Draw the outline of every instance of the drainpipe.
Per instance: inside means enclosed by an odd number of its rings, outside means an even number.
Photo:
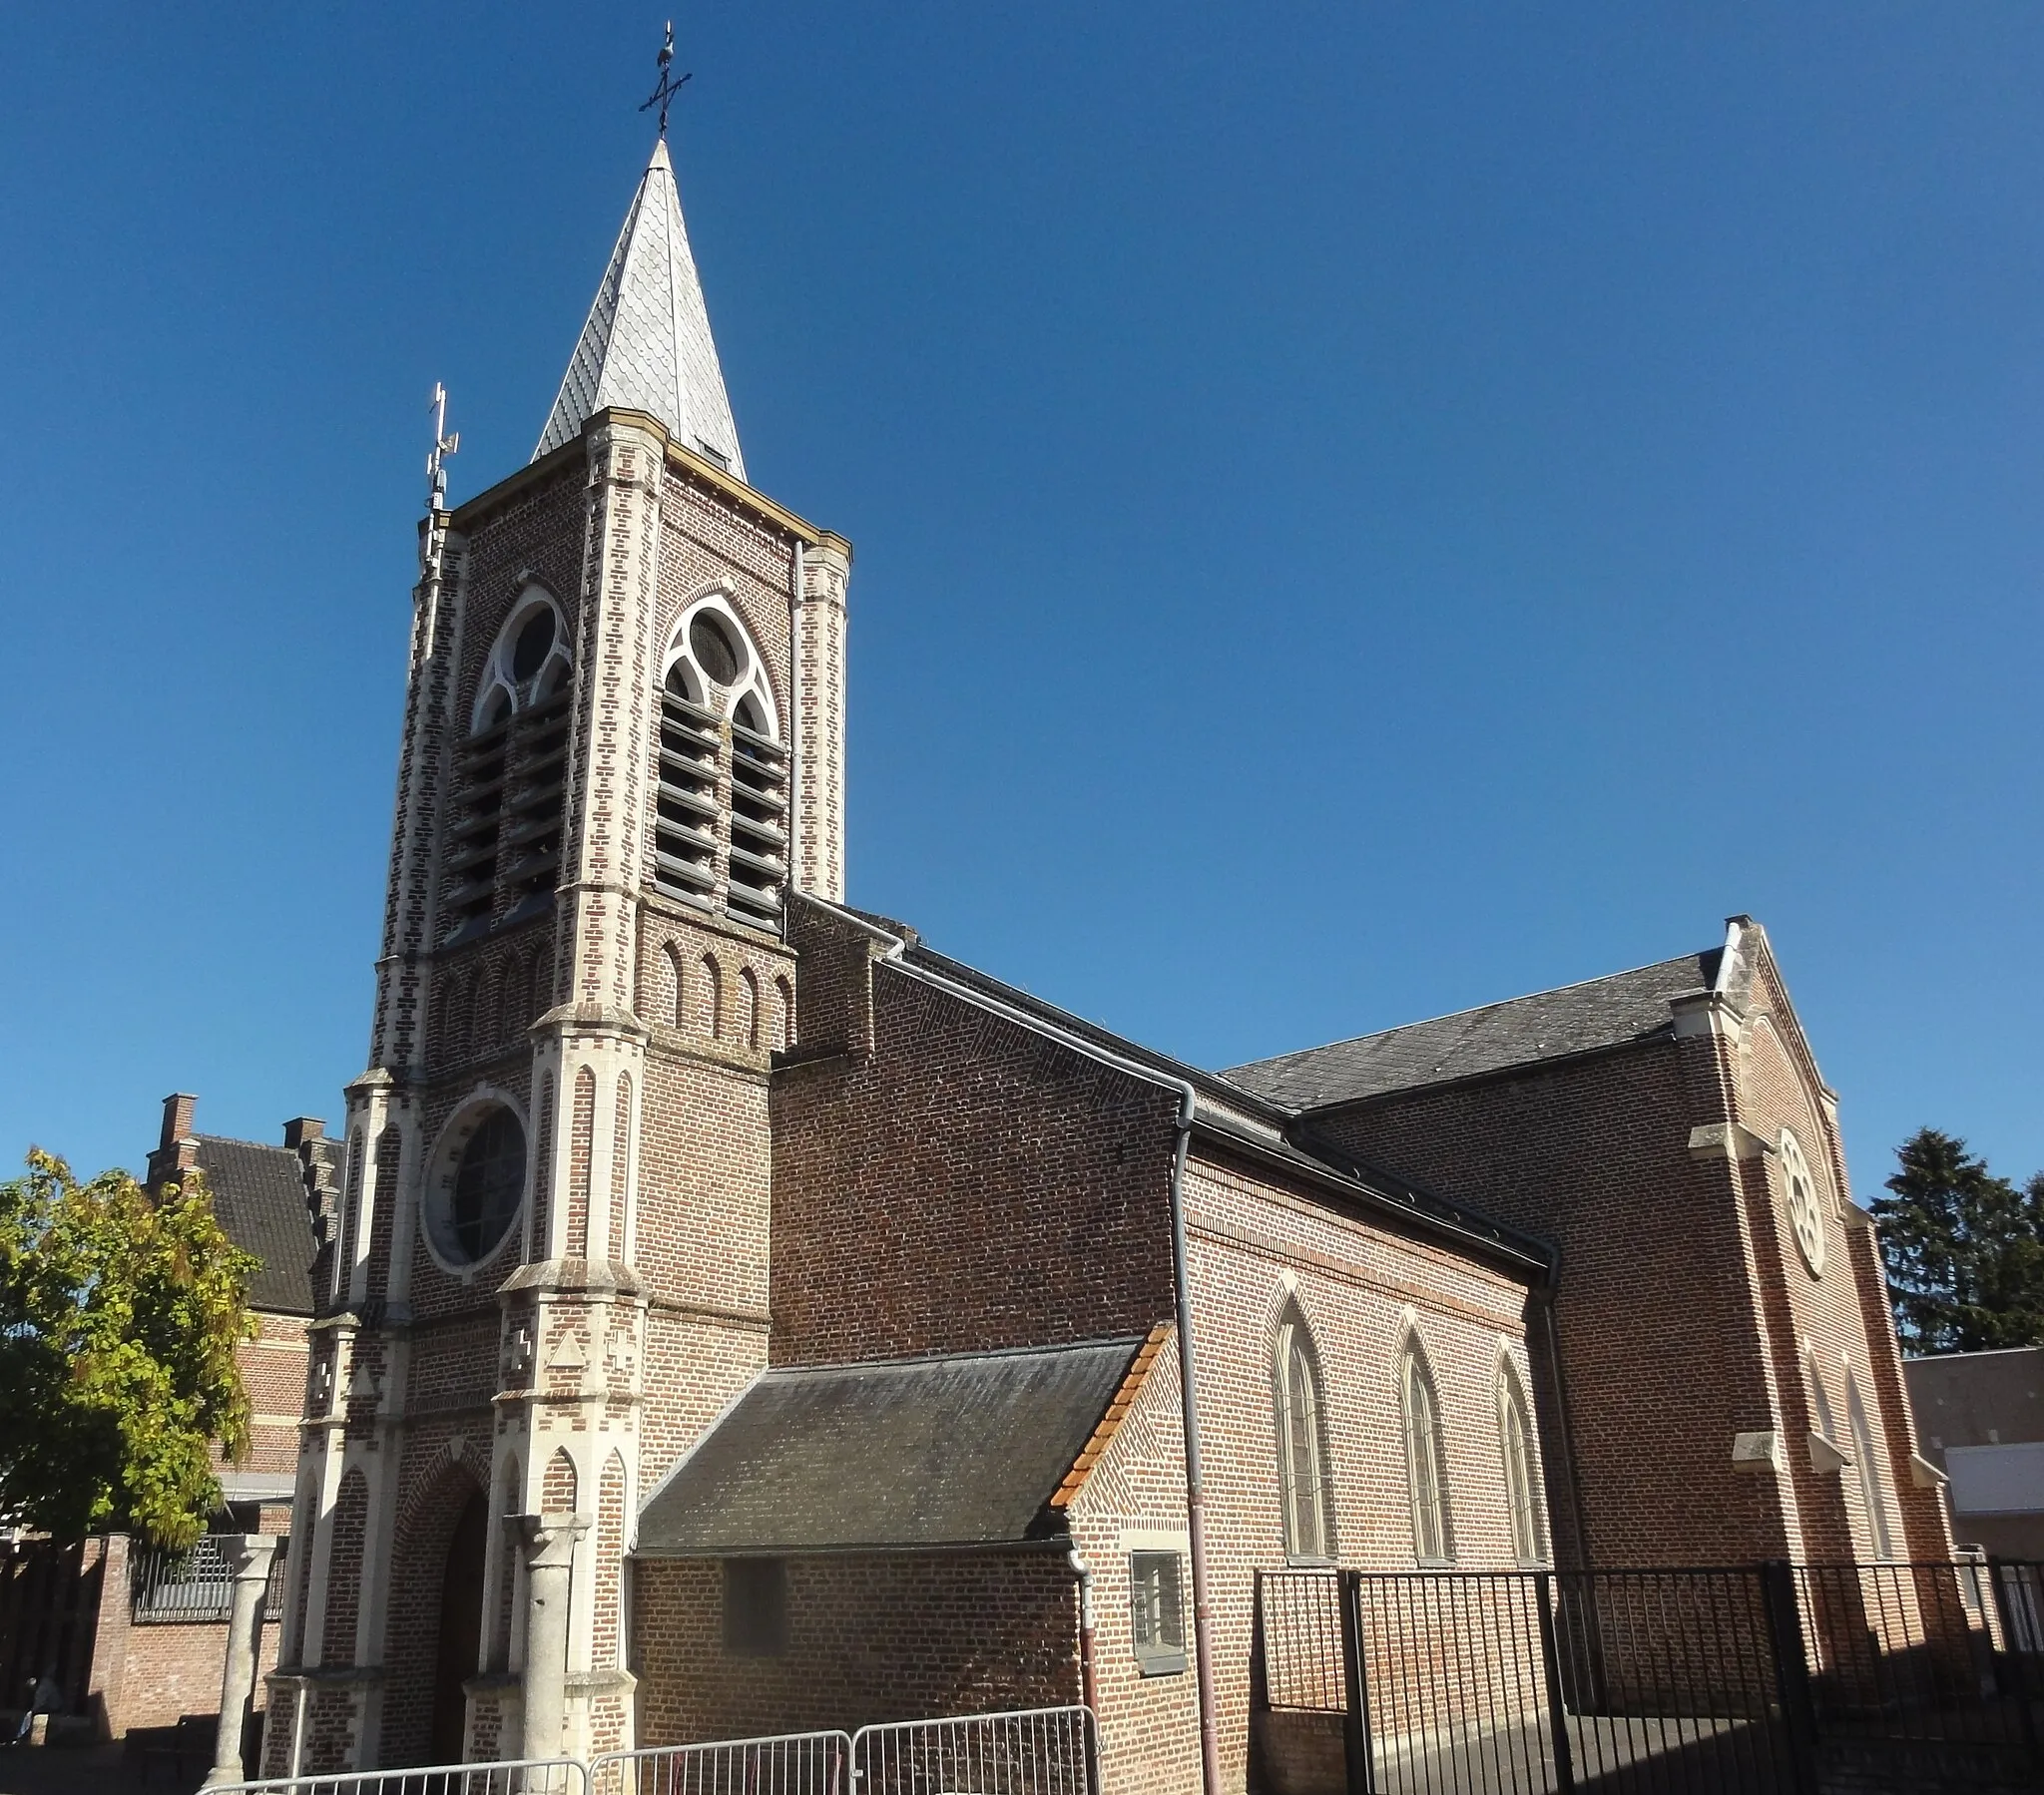
[[[1077,1577],[1079,1609],[1079,1638],[1083,1704],[1097,1716],[1098,1711],[1092,1571],[1075,1546],[1068,1554],[1068,1562]]]
[[[1197,1092],[1191,1083],[1127,1059],[1046,1021],[905,959],[905,941],[870,924],[858,923],[863,932],[891,943],[880,957],[897,971],[1137,1080],[1174,1092],[1180,1099],[1169,1190],[1187,1497],[1188,1534],[1193,1600],[1193,1642],[1200,1721],[1203,1795],[1222,1795],[1203,1511],[1203,1483],[1184,1191],[1184,1176],[1197,1109]]]
[[[1220,1795],[1221,1783],[1203,1512],[1204,1497],[1184,1192],[1184,1175],[1196,1111],[1196,1096],[1190,1083],[1182,1091],[1170,1192],[1172,1216],[1189,1540],[1193,1591],[1195,1662],[1200,1714],[1203,1795]]]
[[[1565,1488],[1568,1495],[1578,1570],[1588,1571],[1594,1569],[1590,1556],[1582,1486],[1574,1447],[1569,1394],[1561,1352],[1556,1315],[1560,1264],[1557,1250],[1543,1287],[1534,1297],[1542,1316],[1548,1360],[1554,1393]]]

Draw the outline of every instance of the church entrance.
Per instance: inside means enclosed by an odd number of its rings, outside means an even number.
[[[452,1763],[462,1761],[465,1714],[464,1683],[477,1673],[483,1598],[488,1507],[486,1498],[479,1492],[470,1496],[456,1523],[448,1547],[442,1584],[432,1706],[429,1763]]]

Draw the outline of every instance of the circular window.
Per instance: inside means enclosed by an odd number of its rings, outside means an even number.
[[[690,627],[689,636],[690,649],[699,667],[715,683],[728,686],[736,683],[744,665],[742,652],[714,614],[705,611],[699,613]]]
[[[487,1257],[501,1243],[521,1205],[525,1173],[526,1149],[523,1127],[511,1110],[492,1109],[461,1147],[450,1174],[442,1180],[434,1221],[435,1244],[447,1260],[471,1265]]]
[[[1824,1257],[1824,1234],[1821,1210],[1813,1179],[1794,1136],[1785,1128],[1780,1141],[1780,1155],[1787,1184],[1788,1214],[1801,1255],[1812,1277],[1821,1275]]]
[[[543,605],[519,631],[512,651],[511,668],[513,677],[520,681],[528,679],[540,671],[555,640],[556,625],[552,609]]]

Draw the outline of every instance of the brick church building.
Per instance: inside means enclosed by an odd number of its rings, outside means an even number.
[[[848,544],[750,484],[664,143],[652,155],[530,463],[422,528],[390,869],[367,1070],[348,1088],[339,1221],[312,1322],[286,1594],[265,1746],[271,1772],[573,1752],[1084,1700],[1098,1711],[1108,1789],[1241,1788],[1248,1763],[1253,1572],[1302,1562],[1404,1568],[1948,1556],[1935,1481],[1916,1460],[1873,1235],[1848,1191],[1834,1109],[1762,929],[1741,917],[1704,951],[1605,980],[1217,1074],[1188,1067],[1042,1003],[844,901]]]

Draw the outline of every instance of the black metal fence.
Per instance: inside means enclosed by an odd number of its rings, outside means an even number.
[[[2043,1789],[2044,1566],[1997,1562],[1669,1569],[1643,1571],[1371,1573],[1335,1570],[1261,1572],[1257,1586],[1259,1747],[1263,1786],[1282,1795],[1333,1787],[1375,1795],[1564,1795],[1571,1791],[1808,1791],[1907,1755],[1929,1773]],[[1340,1776],[1331,1773],[1338,1724]]]
[[[234,1576],[217,1537],[205,1535],[192,1550],[180,1553],[159,1549],[140,1549],[131,1558],[131,1618],[135,1624],[226,1622],[232,1614]],[[270,1563],[263,1613],[271,1620],[280,1616],[288,1539],[280,1539]]]

